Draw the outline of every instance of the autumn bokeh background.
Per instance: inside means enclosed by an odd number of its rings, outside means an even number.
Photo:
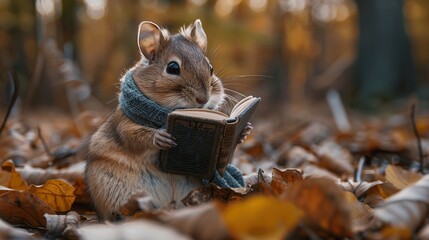
[[[0,0],[0,50],[1,108],[5,107],[13,88],[7,78],[7,70],[13,68],[18,73],[20,84],[20,98],[18,105],[28,109],[43,107],[67,110],[79,108],[111,109],[115,107],[115,99],[121,74],[138,60],[139,55],[136,43],[137,26],[142,20],[151,20],[175,33],[181,26],[190,24],[197,18],[201,19],[209,40],[209,54],[216,73],[224,79],[225,86],[243,93],[263,96],[266,111],[279,104],[301,104],[305,102],[323,102],[328,90],[338,89],[346,105],[358,109],[379,111],[386,103],[395,105],[411,98],[429,99],[429,67],[429,2],[425,0],[175,0],[126,0],[122,1],[100,0],[44,0],[30,1]]]

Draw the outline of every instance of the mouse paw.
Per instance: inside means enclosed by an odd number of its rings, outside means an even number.
[[[250,133],[253,128],[254,127],[252,127],[250,122],[248,122],[246,126],[243,130],[240,135],[239,142],[239,143],[243,143],[244,141]]]
[[[159,129],[155,131],[153,139],[153,145],[157,148],[164,150],[169,149],[178,145],[176,144],[175,139],[175,138],[164,129]]]

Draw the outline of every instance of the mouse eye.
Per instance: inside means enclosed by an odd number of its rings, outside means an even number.
[[[180,67],[178,63],[174,61],[170,61],[172,62],[169,62],[167,66],[166,71],[169,74],[176,75],[180,75]]]
[[[210,66],[210,74],[212,77],[213,73],[213,67],[210,63],[209,68]]]

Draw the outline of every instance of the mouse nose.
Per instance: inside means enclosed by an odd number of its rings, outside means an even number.
[[[202,104],[202,105],[208,102],[208,96],[197,96],[196,99],[197,103]]]

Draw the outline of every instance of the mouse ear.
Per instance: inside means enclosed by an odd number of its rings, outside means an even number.
[[[139,25],[138,38],[138,44],[140,52],[149,60],[153,60],[156,54],[160,48],[163,38],[162,32],[159,26],[152,22],[148,21],[144,21]]]
[[[203,29],[201,21],[198,18],[194,23],[191,30],[191,34],[190,35],[192,40],[197,43],[200,48],[205,52],[207,47],[207,37]]]

